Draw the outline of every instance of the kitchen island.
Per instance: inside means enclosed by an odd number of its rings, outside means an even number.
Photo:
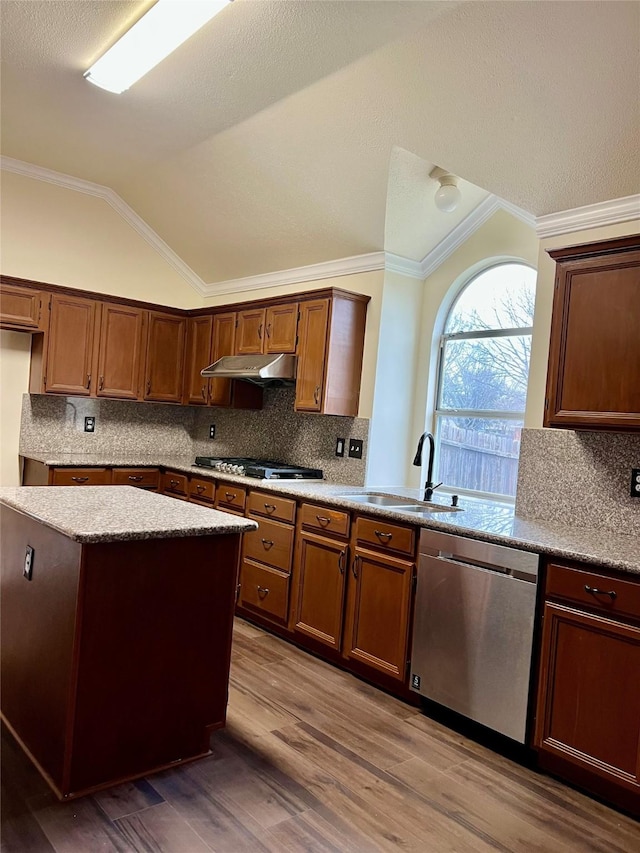
[[[180,502],[127,486],[109,488],[25,487],[0,489],[2,588],[2,716],[14,735],[60,798],[72,797],[208,754],[210,732],[225,725],[232,625],[241,534],[258,526],[248,519]]]

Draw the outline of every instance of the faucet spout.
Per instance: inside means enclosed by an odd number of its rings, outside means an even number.
[[[429,432],[424,432],[421,436],[419,440],[415,457],[412,463],[416,466],[422,466],[422,452],[425,439],[429,440],[429,453],[427,475],[427,481],[425,485],[425,500],[430,500],[434,490],[433,477],[433,470],[435,450],[435,441],[433,435]]]

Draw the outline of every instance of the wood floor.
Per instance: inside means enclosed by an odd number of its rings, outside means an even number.
[[[427,718],[421,712],[239,620],[236,625],[227,729],[212,736],[212,757],[74,802],[58,803],[8,734],[3,735],[2,793],[3,797],[2,851],[6,853],[133,851],[180,853],[241,853],[245,851],[345,851],[420,851],[424,853],[481,853],[485,851],[639,853],[640,827],[636,822],[548,777],[526,769]]]

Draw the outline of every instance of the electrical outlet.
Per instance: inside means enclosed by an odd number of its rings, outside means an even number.
[[[30,546],[26,546],[25,560],[24,561],[23,575],[28,581],[32,581],[32,577],[34,554],[34,549]]]
[[[344,457],[345,453],[345,438],[337,437],[336,441],[335,454],[336,457]]]
[[[212,423],[209,427],[209,438],[211,439],[215,439],[216,427]]]
[[[349,448],[348,453],[349,457],[361,459],[363,452],[363,441],[359,440],[349,439]]]
[[[631,474],[631,478],[630,495],[633,497],[640,498],[640,468],[633,468]]]
[[[92,416],[88,416],[84,418],[84,431],[91,433],[95,432],[96,422],[96,418]]]

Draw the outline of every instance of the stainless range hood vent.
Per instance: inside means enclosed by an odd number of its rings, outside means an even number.
[[[296,375],[296,356],[287,354],[276,354],[274,355],[248,355],[226,356],[219,359],[211,365],[201,371],[202,377],[213,378],[240,379],[264,386],[275,384],[294,384]]]

